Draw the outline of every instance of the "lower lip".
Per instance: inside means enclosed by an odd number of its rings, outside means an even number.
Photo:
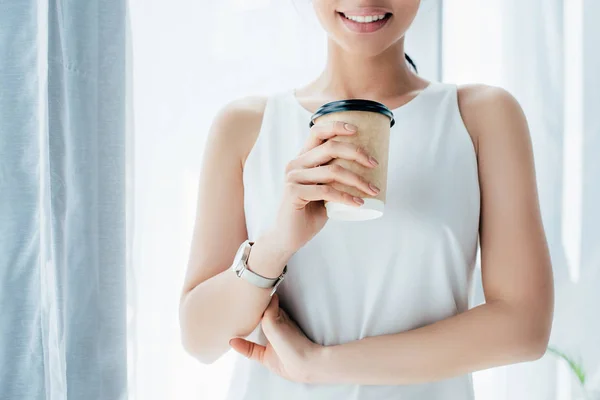
[[[391,16],[387,16],[383,19],[368,23],[361,23],[353,21],[347,18],[343,14],[338,13],[339,19],[340,17],[348,29],[354,32],[359,33],[370,33],[378,31],[386,25]]]

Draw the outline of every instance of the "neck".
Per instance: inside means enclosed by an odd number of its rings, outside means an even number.
[[[329,38],[327,63],[323,72],[315,82],[313,88],[326,97],[339,98],[355,98],[390,99],[413,90],[421,84],[422,80],[412,71],[405,60],[404,37],[395,44],[380,54],[370,57],[358,54],[349,53]]]

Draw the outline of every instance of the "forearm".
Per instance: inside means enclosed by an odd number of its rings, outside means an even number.
[[[536,359],[544,353],[547,343],[547,329],[517,307],[510,307],[502,302],[484,304],[458,315],[424,327],[402,333],[372,337],[345,344],[323,348],[314,361],[315,382],[326,383],[344,383],[374,385],[414,384],[445,379],[475,371],[508,364]]]
[[[198,285],[186,294],[180,304],[180,319],[182,340],[187,351],[203,362],[208,363],[213,362],[229,349],[228,341],[234,337],[245,337],[256,328],[264,311],[269,303],[271,290],[259,288],[238,277],[228,268],[222,272]],[[280,250],[276,243],[276,237],[268,233],[258,239],[252,248],[248,262],[249,269],[263,276],[271,278],[279,276],[291,255],[289,252]]]

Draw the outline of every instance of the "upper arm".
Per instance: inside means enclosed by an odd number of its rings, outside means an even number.
[[[184,295],[200,283],[220,273],[229,267],[238,247],[248,237],[245,222],[243,191],[243,165],[248,154],[253,146],[259,132],[266,102],[264,98],[251,97],[235,101],[229,104],[220,111],[213,122],[205,145],[199,182],[196,215],[186,276],[183,291]]]
[[[481,210],[480,233],[482,278],[486,302],[499,301],[521,308],[526,312],[539,318],[539,324],[549,328],[551,323],[553,306],[553,282],[550,258],[540,213],[531,140],[528,125],[522,109],[514,97],[500,88],[476,85],[459,88],[459,102],[465,125],[476,141],[481,197]]]

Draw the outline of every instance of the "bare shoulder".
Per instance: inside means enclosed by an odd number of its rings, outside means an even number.
[[[458,86],[458,100],[460,112],[466,127],[472,138],[479,155],[480,141],[498,139],[489,136],[504,135],[528,135],[527,123],[522,108],[514,96],[506,90],[500,87],[481,84],[469,84]]]
[[[234,125],[250,123],[253,124],[260,123],[265,109],[267,98],[259,96],[250,96],[231,101],[220,110],[215,119],[215,123],[226,125]]]
[[[219,148],[227,149],[228,152],[235,152],[240,158],[243,164],[255,141],[260,130],[267,101],[267,97],[254,96],[237,99],[232,101],[221,108],[216,115],[212,123],[208,140],[209,142],[207,147],[218,151]]]

